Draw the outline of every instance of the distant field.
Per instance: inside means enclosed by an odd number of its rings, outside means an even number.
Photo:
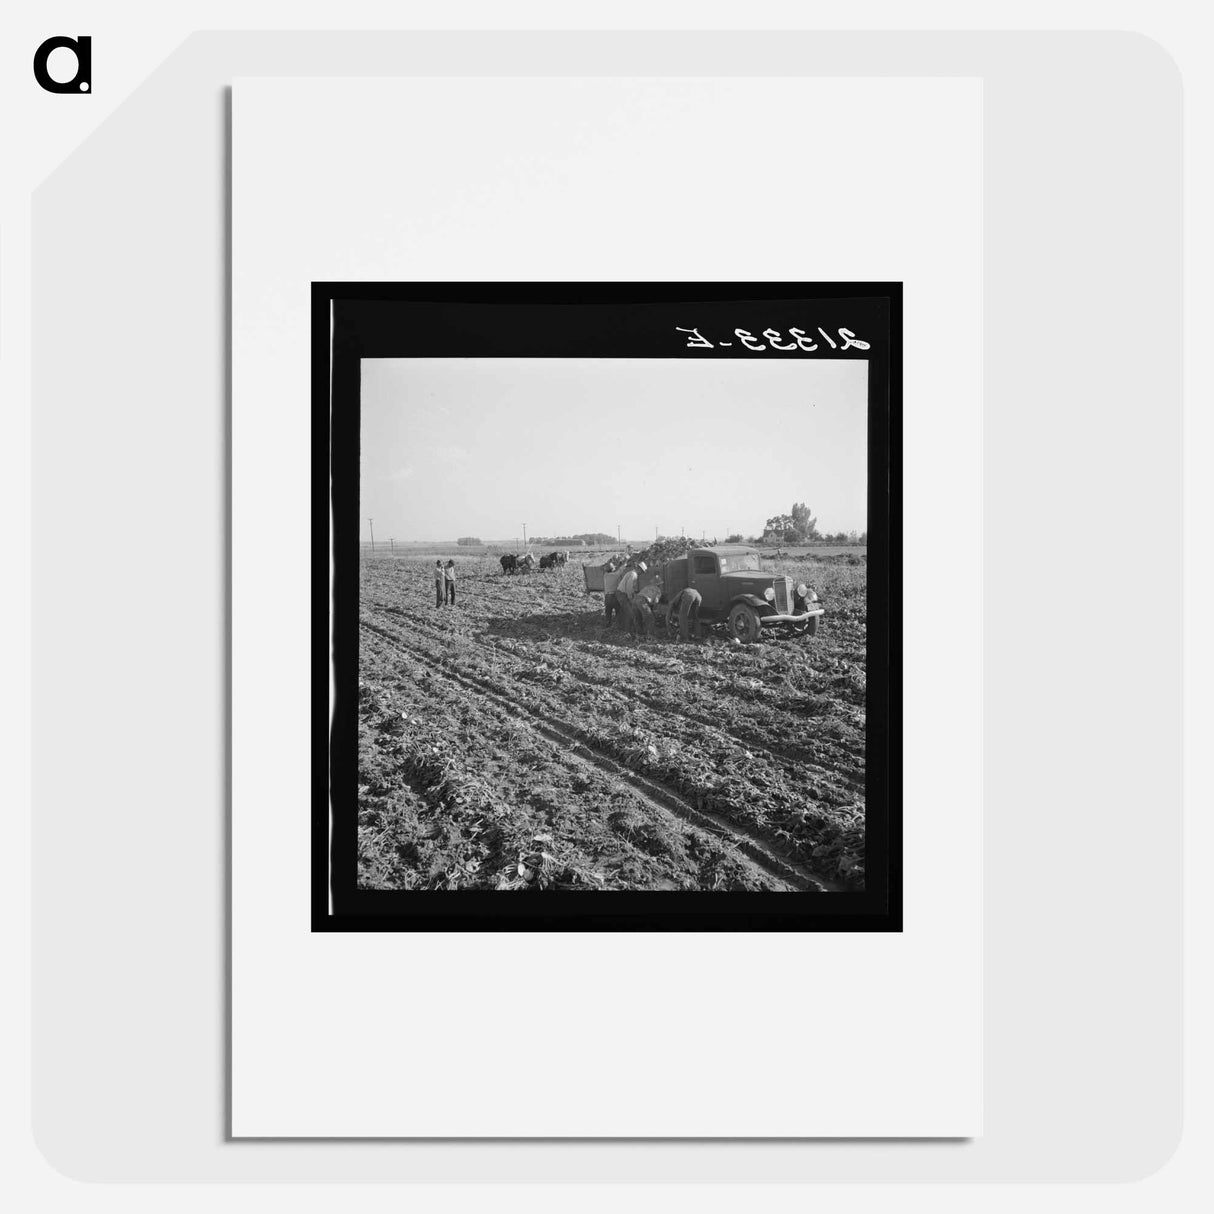
[[[403,543],[395,542],[395,554],[412,556],[427,555],[474,555],[478,556],[522,552],[529,548],[533,551],[551,550],[553,546],[544,546],[531,542],[525,546],[521,541],[492,541],[479,546],[461,546],[450,540]],[[568,546],[564,548],[572,557],[578,553],[589,554],[606,550],[621,550],[631,543],[634,549],[646,547],[644,542],[625,539],[622,543],[609,549],[575,546]],[[390,542],[376,539],[375,554],[392,553]],[[361,545],[364,556],[371,552],[371,544],[365,540]]]
[[[494,555],[447,544],[415,545],[394,555],[380,543],[361,563],[359,621],[359,884],[369,889],[856,890],[864,885],[866,674],[866,566],[861,549],[824,548],[774,562],[774,570],[814,585],[827,612],[816,637],[736,645],[717,633],[694,645],[664,634],[639,640],[605,627],[601,595],[585,594],[577,549],[564,569],[505,577]],[[439,557],[457,562],[457,607],[435,607],[431,569]]]
[[[461,546],[452,541],[419,542],[406,544],[398,542],[393,546],[386,541],[377,540],[373,552],[369,542],[361,543],[361,554],[364,558],[389,556],[406,557],[430,556],[447,558],[496,556],[505,553],[522,553],[529,548],[534,554],[553,550],[553,546],[532,544],[491,543],[480,546]],[[867,545],[811,545],[780,549],[782,559],[800,559],[844,555],[866,555]],[[565,547],[571,564],[588,560],[597,555],[625,550],[630,545],[636,552],[648,546],[646,541],[624,540],[622,544],[584,548],[579,546]],[[776,559],[776,550],[759,546],[758,550],[766,558]]]

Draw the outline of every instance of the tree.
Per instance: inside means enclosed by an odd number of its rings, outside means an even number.
[[[768,519],[764,531],[764,541],[770,543],[804,543],[819,537],[816,518],[812,517],[810,509],[803,503],[794,503],[789,514],[778,515]]]
[[[817,520],[811,516],[811,510],[803,503],[794,503],[791,510],[792,528],[797,537],[797,542],[804,542],[818,537]]]
[[[790,515],[777,515],[768,519],[764,527],[763,540],[769,543],[773,542],[778,543],[788,542],[786,538],[792,529],[792,519]]]
[[[462,546],[483,546],[482,540],[476,537],[467,536],[456,539],[457,545]]]

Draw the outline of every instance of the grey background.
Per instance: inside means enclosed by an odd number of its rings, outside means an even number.
[[[34,1123],[38,1144],[54,1166],[76,1179],[1125,1180],[1146,1176],[1167,1160],[1180,1137],[1180,286],[1180,77],[1159,46],[1133,34],[217,34],[192,36],[35,193],[33,206],[34,534]],[[227,84],[235,75],[412,75],[981,75],[985,81],[985,1022],[985,1136],[975,1141],[226,1143],[227,735]],[[947,615],[926,610],[912,625],[935,628]],[[1140,605],[1133,619],[1116,610],[1128,594]]]

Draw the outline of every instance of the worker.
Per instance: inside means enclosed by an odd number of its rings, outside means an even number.
[[[445,580],[443,568],[441,560],[436,560],[434,573],[436,594],[436,607],[442,607],[444,604],[444,594]]]
[[[662,591],[659,583],[652,582],[639,589],[632,598],[632,605],[634,609],[633,630],[639,635],[650,637],[654,635],[655,627],[655,620],[653,608],[660,600]]]
[[[648,570],[644,561],[640,561],[634,566],[630,565],[620,577],[613,596],[615,601],[615,611],[620,614],[624,628],[631,634],[636,634],[640,620],[639,611],[634,602],[638,589],[640,574]]]
[[[700,637],[699,614],[702,598],[700,592],[691,588],[686,588],[678,595],[671,608],[671,617],[674,618],[677,608],[678,634],[681,641],[698,641]]]
[[[444,570],[444,578],[446,590],[446,600],[449,605],[455,606],[455,587],[456,573],[454,559],[449,559]]]
[[[618,614],[625,628],[632,632],[636,631],[632,598],[636,593],[636,585],[646,568],[645,562],[639,561],[636,566],[630,566],[620,575],[613,591],[603,597],[607,611],[607,625],[610,629],[613,615]]]

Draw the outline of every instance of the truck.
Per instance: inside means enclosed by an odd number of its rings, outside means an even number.
[[[744,644],[760,640],[766,630],[805,636],[816,635],[824,610],[815,591],[804,583],[795,584],[790,576],[763,572],[759,550],[743,544],[691,548],[685,555],[647,569],[626,557],[612,558],[599,564],[583,566],[587,592],[601,591],[610,597],[629,568],[638,570],[637,598],[643,596],[655,618],[671,632],[677,624],[683,637],[696,636],[701,628],[723,626],[730,637]]]

